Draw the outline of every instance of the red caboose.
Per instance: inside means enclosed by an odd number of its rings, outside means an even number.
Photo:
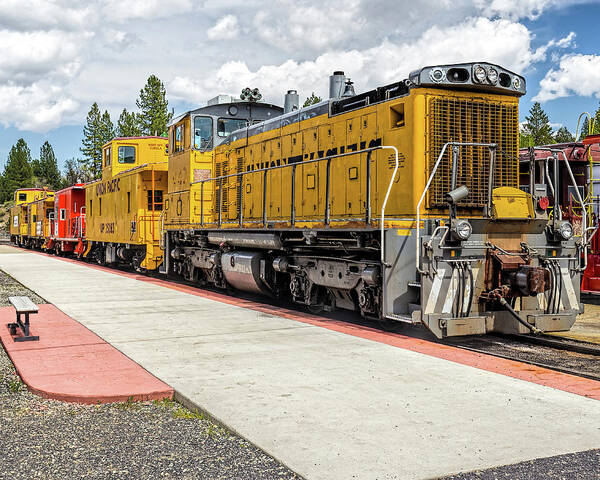
[[[55,192],[55,197],[54,212],[51,233],[51,241],[48,248],[53,250],[58,254],[69,253],[82,254],[85,249],[85,188],[84,184],[76,184]]]

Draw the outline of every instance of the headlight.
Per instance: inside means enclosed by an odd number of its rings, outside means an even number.
[[[453,236],[459,240],[467,240],[471,236],[472,232],[472,227],[467,220],[458,220],[454,225],[452,232]]]
[[[490,68],[487,74],[487,77],[489,81],[493,84],[496,84],[498,80],[498,72],[496,69],[492,68]]]
[[[486,70],[481,66],[477,66],[474,71],[474,75],[476,80],[480,83],[482,83],[485,81],[487,74],[486,75]]]
[[[565,221],[560,224],[558,228],[558,232],[563,239],[565,240],[569,240],[573,235],[573,227],[570,222],[566,221]]]
[[[521,85],[520,79],[518,77],[514,77],[513,80],[512,84],[514,89],[518,91]]]
[[[444,78],[444,71],[438,68],[436,69],[435,69],[430,72],[430,76],[431,80],[437,83],[437,82],[441,82]]]

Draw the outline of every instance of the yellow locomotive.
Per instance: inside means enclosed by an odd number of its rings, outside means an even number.
[[[363,316],[424,324],[439,337],[496,331],[509,332],[568,330],[579,312],[580,257],[587,244],[585,236],[575,239],[570,223],[548,216],[543,199],[548,186],[534,174],[529,194],[519,188],[518,131],[518,100],[525,92],[525,79],[499,66],[486,63],[427,66],[410,74],[408,79],[359,94],[341,71],[330,76],[330,99],[300,110],[295,93],[287,92],[285,112],[268,104],[243,102],[229,99],[187,113],[174,120],[169,130],[168,191],[161,231],[165,251],[162,271],[193,281],[289,298],[312,309],[342,308],[359,311]]]
[[[163,253],[160,247],[160,222],[163,209],[163,196],[167,189],[167,139],[160,137],[130,137],[114,139],[103,146],[102,155],[102,179],[86,184],[85,224],[87,247],[83,257],[92,259],[101,264],[111,264],[120,263],[129,265],[141,270],[156,270],[163,260]]]

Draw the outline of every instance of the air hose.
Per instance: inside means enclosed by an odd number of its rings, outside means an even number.
[[[504,297],[500,297],[499,300],[500,304],[505,307],[508,312],[521,324],[530,330],[532,334],[539,334],[543,332],[537,328],[521,318],[519,315],[505,299]]]

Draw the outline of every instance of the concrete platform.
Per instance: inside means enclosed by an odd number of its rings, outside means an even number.
[[[152,375],[126,356],[79,323],[69,317],[52,305],[44,304],[39,306],[39,313],[31,316],[31,333],[40,337],[39,341],[15,342],[5,324],[15,321],[15,312],[13,307],[0,308],[0,339],[21,378],[29,390],[43,397],[71,402],[92,404],[100,403],[123,402],[129,400],[150,400],[172,398],[173,389]]]
[[[309,479],[424,479],[600,447],[600,385],[595,382],[417,340],[304,316],[255,304],[231,305],[237,300],[212,294],[193,294],[185,287],[164,285],[159,281],[115,273],[43,255],[0,247],[0,268],[67,313],[174,388],[176,392]]]

